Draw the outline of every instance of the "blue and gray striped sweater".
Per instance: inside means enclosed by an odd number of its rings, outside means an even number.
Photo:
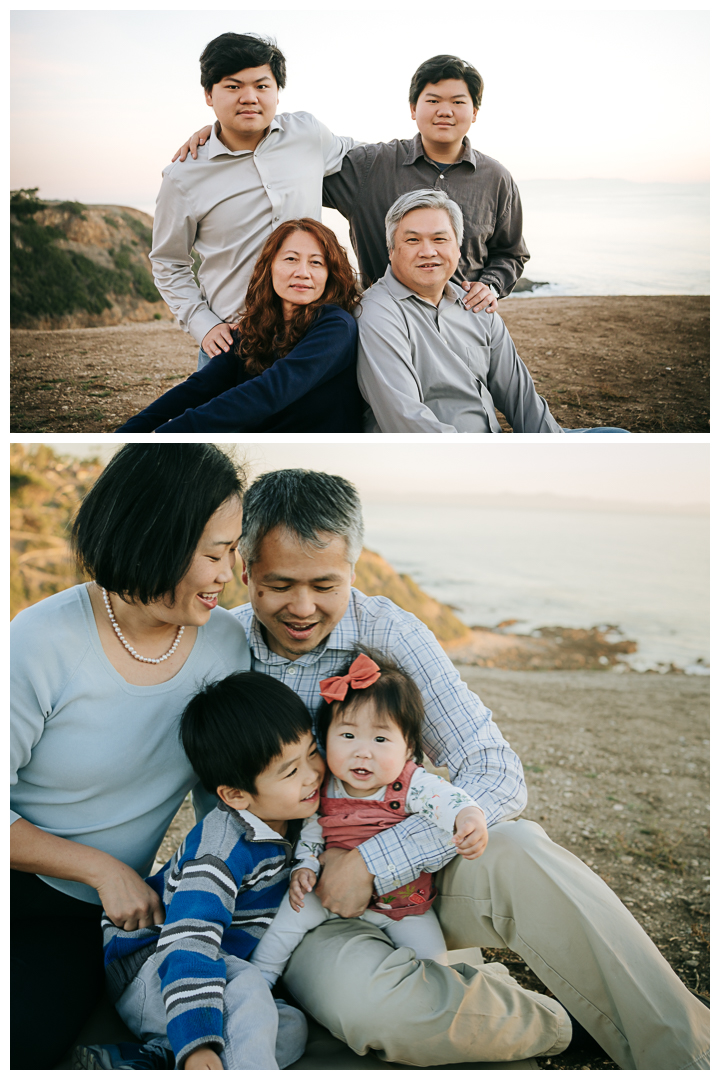
[[[165,955],[158,968],[167,1016],[167,1032],[179,1069],[192,1050],[204,1045],[223,1050],[223,998],[226,972],[224,954],[247,959],[271,922],[288,887],[293,860],[293,850],[303,822],[289,821],[287,838],[283,838],[250,812],[240,813],[221,804],[193,828],[171,860],[147,882],[163,898],[167,921],[161,926],[129,932],[118,928],[103,914],[104,956],[108,987],[113,1000],[118,1000],[147,958],[156,951]]]

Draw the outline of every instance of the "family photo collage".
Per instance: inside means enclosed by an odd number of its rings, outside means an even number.
[[[10,12],[10,927],[10,1070],[710,1070],[710,9],[439,7],[394,3],[368,8],[170,10],[17,8]]]

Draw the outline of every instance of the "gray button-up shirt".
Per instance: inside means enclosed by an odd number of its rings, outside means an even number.
[[[257,258],[270,233],[283,221],[304,217],[321,220],[323,177],[339,169],[345,153],[355,144],[352,138],[335,136],[309,112],[277,114],[266,135],[254,151],[231,151],[220,141],[214,126],[207,144],[199,148],[197,160],[177,161],[164,169],[153,228],[153,248],[150,255],[157,287],[182,327],[200,342],[215,324],[233,319],[243,308],[246,291]],[[202,259],[197,283],[193,274],[191,252],[193,245]]]
[[[414,139],[356,146],[345,158],[341,169],[325,180],[323,187],[323,204],[340,211],[349,221],[351,239],[366,286],[382,277],[388,264],[384,219],[389,208],[400,195],[420,188],[442,190],[461,207],[464,219],[464,235],[459,266],[453,278],[456,282],[480,280],[493,287],[500,297],[511,292],[530,256],[522,236],[522,209],[518,190],[508,170],[497,161],[472,149],[466,136],[460,161],[438,168],[424,153],[421,136],[417,134]]]
[[[401,283],[388,267],[384,276],[363,295],[359,316],[358,385],[370,407],[364,423],[365,432],[501,432],[494,405],[503,413],[514,432],[562,432],[544,399],[537,394],[531,377],[499,315],[465,310],[463,290],[449,281],[437,308]]]

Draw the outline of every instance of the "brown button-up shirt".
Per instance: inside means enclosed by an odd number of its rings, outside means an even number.
[[[480,281],[493,286],[500,297],[510,294],[530,255],[522,236],[522,209],[518,190],[509,172],[497,161],[472,149],[466,136],[461,160],[439,168],[426,156],[419,132],[414,139],[362,145],[354,148],[345,156],[341,170],[324,178],[323,205],[339,210],[349,221],[351,239],[366,286],[383,277],[389,261],[385,237],[385,214],[400,195],[422,188],[442,190],[461,207],[464,218],[464,236],[458,268],[452,280],[460,284],[463,280]]]

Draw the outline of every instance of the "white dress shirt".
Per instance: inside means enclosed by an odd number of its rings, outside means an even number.
[[[321,220],[323,177],[339,170],[345,153],[356,144],[353,139],[334,135],[309,112],[277,114],[256,150],[231,151],[220,141],[214,126],[207,144],[198,148],[197,161],[190,156],[183,162],[177,161],[165,168],[157,203],[150,257],[157,287],[183,328],[200,342],[215,325],[232,319],[243,310],[246,291],[257,258],[270,233],[283,221],[306,217]],[[202,261],[198,272],[199,286],[193,274],[191,252],[194,246]]]

